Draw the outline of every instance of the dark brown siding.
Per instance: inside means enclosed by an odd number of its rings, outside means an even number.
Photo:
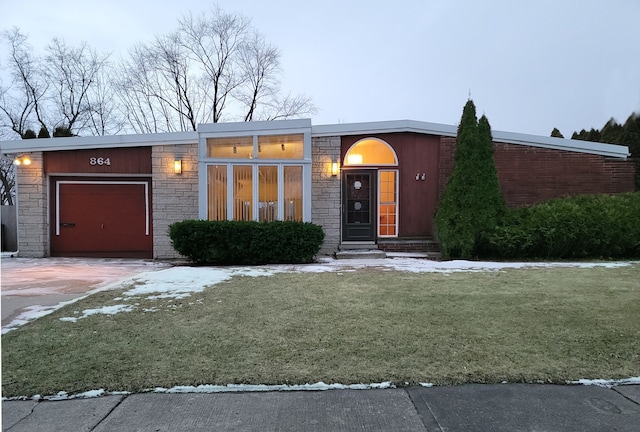
[[[341,159],[343,160],[348,148],[359,140],[365,138],[377,138],[385,141],[393,148],[398,157],[399,185],[399,237],[431,237],[433,233],[433,219],[438,198],[439,182],[439,173],[438,168],[440,137],[414,133],[392,133],[361,136],[347,136],[342,138]],[[420,174],[420,179],[416,181],[416,174]],[[426,180],[421,179],[423,172]]]
[[[93,174],[152,174],[151,147],[134,147],[132,148],[117,148],[59,151],[44,153],[44,169],[46,174],[86,173]]]

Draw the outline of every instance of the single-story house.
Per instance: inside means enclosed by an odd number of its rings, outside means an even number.
[[[18,255],[25,257],[70,256],[177,258],[168,235],[169,224],[186,219],[239,220],[300,220],[322,225],[326,235],[321,255],[359,244],[384,250],[405,251],[426,250],[434,244],[434,212],[453,169],[457,126],[406,120],[313,126],[309,119],[279,121],[203,124],[194,132],[37,139],[0,142],[1,153],[21,163],[17,168]],[[503,194],[508,206],[522,206],[561,196],[589,193],[620,193],[634,190],[634,166],[628,159],[628,147],[566,139],[493,131],[496,165]]]

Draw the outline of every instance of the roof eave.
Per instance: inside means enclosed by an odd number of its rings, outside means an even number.
[[[1,142],[1,149],[2,153],[22,153],[38,151],[48,151],[71,150],[104,148],[121,147],[134,147],[160,145],[170,145],[198,143],[198,132],[173,132],[171,133],[141,134],[102,136],[72,137],[40,138],[34,139],[7,141]]]

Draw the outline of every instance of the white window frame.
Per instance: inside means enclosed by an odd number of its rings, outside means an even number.
[[[378,193],[377,200],[377,222],[376,233],[377,237],[384,238],[394,238],[398,237],[399,229],[399,213],[400,209],[399,202],[399,169],[377,169],[377,176],[378,180],[377,189]],[[396,219],[395,228],[395,235],[381,235],[380,232],[381,225],[380,224],[380,219],[381,213],[380,211],[382,203],[381,196],[382,191],[381,188],[381,172],[395,172],[395,202],[396,210],[395,215]],[[383,203],[387,205],[387,202]]]
[[[199,133],[199,192],[199,218],[204,220],[208,219],[208,176],[207,169],[209,165],[227,165],[227,220],[233,220],[233,165],[252,165],[253,220],[258,220],[259,215],[258,206],[258,165],[278,166],[278,219],[282,220],[284,216],[284,166],[302,166],[302,202],[303,208],[302,221],[311,223],[312,165],[311,136],[311,125],[309,120],[293,120],[281,122],[250,122],[233,125],[232,131],[230,125],[205,125]],[[258,137],[273,135],[296,135],[303,134],[303,159],[295,159],[225,158],[208,158],[207,138],[231,138],[241,136],[253,136],[254,154],[258,155]],[[294,126],[290,128],[282,128],[283,123]],[[261,127],[256,129],[256,124]],[[219,132],[214,130],[223,129]]]

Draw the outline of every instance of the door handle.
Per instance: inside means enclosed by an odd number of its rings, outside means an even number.
[[[76,224],[74,223],[60,223],[60,226],[63,227],[75,227]]]

